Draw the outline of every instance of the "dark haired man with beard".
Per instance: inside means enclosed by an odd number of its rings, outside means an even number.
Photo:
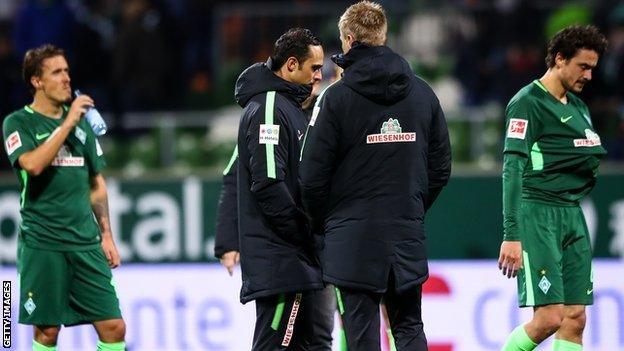
[[[531,321],[516,328],[511,334],[503,347],[503,351],[530,351],[548,337],[555,333],[554,351],[582,351],[582,336],[585,325],[585,306],[593,304],[592,254],[588,230],[578,202],[594,188],[600,158],[606,153],[593,126],[588,108],[576,95],[592,77],[592,73],[607,45],[605,37],[593,26],[571,26],[560,31],[549,42],[546,63],[548,70],[543,76],[521,89],[510,101],[506,110],[506,135],[504,152],[503,185],[504,236],[499,259],[499,267],[508,278],[518,275],[519,307],[533,307],[534,313]]]
[[[240,122],[238,137],[238,177],[237,181],[240,252],[242,275],[241,303],[256,301],[256,321],[252,350],[307,350],[313,333],[312,318],[312,303],[313,291],[323,288],[319,267],[314,250],[314,243],[306,216],[302,209],[298,178],[299,156],[307,121],[301,107],[302,102],[310,96],[313,83],[321,79],[323,52],[320,41],[307,29],[295,28],[286,32],[276,41],[272,55],[267,62],[254,64],[242,73],[236,82],[235,95],[238,104],[244,108]]]
[[[233,276],[234,268],[240,261],[238,226],[237,178],[238,162],[238,150],[236,146],[223,173],[223,181],[218,202],[215,235],[215,245],[214,249],[215,255],[230,275]],[[314,333],[309,346],[309,351],[330,351],[332,347],[332,334],[334,326],[334,316],[336,309],[336,302],[333,285],[326,285],[323,289],[314,292],[313,301],[313,313],[312,320]],[[321,81],[316,81],[313,86],[312,93],[301,105],[308,122],[312,113],[313,107],[321,89]]]

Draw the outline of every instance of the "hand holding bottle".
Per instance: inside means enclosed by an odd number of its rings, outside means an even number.
[[[104,120],[97,109],[94,106],[93,101],[89,98],[91,101],[90,105],[85,106],[85,117],[87,121],[96,135],[99,136],[104,135],[107,131],[107,126]],[[74,94],[76,95],[76,100],[83,96],[79,90],[75,90]]]
[[[72,128],[76,126],[79,122],[82,117],[93,104],[93,100],[87,95],[82,95],[73,100],[68,113],[65,119],[65,123],[69,124],[69,127]]]

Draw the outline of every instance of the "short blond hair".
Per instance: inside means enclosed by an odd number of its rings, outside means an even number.
[[[377,3],[369,1],[362,1],[348,7],[339,20],[338,25],[341,36],[345,37],[350,34],[355,40],[368,45],[377,46],[384,45],[386,41],[387,25],[387,21],[385,12],[382,6]]]

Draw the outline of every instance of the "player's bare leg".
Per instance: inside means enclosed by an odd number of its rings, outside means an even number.
[[[61,327],[59,326],[34,326],[34,337],[33,350],[36,351],[42,350],[49,351],[56,350],[56,346],[58,337]]]
[[[585,305],[569,305],[564,307],[564,318],[560,328],[555,335],[554,351],[562,350],[582,350],[582,336],[586,322]]]
[[[536,343],[538,344],[559,330],[562,324],[564,317],[564,305],[560,304],[556,304],[554,305],[549,305],[537,307],[534,310],[534,314],[532,320],[524,326],[528,336]]]
[[[535,307],[533,317],[531,321],[518,327],[511,333],[501,351],[529,351],[534,349],[537,345],[560,329],[564,319],[564,304],[550,305]]]
[[[99,351],[121,351],[125,350],[125,342],[124,342],[126,327],[125,322],[121,319],[109,319],[111,320],[98,321],[93,323],[99,338],[97,349]]]

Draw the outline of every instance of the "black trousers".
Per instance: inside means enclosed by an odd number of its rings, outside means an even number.
[[[328,284],[323,290],[314,291],[313,302],[313,317],[313,336],[309,350],[312,351],[332,351],[332,334],[334,327],[334,317],[336,310],[336,293],[333,285]]]
[[[282,294],[256,299],[256,323],[254,333],[252,351],[296,350],[311,351],[327,351],[331,350],[333,319],[336,303],[332,287],[321,290]]]
[[[379,307],[382,297],[385,303],[397,351],[428,351],[427,343],[423,327],[421,308],[422,287],[420,286],[406,293],[397,294],[394,288],[394,283],[391,278],[390,286],[385,294],[373,293],[368,291],[345,288],[337,288],[338,304],[345,332],[349,351],[380,351],[380,318]]]

